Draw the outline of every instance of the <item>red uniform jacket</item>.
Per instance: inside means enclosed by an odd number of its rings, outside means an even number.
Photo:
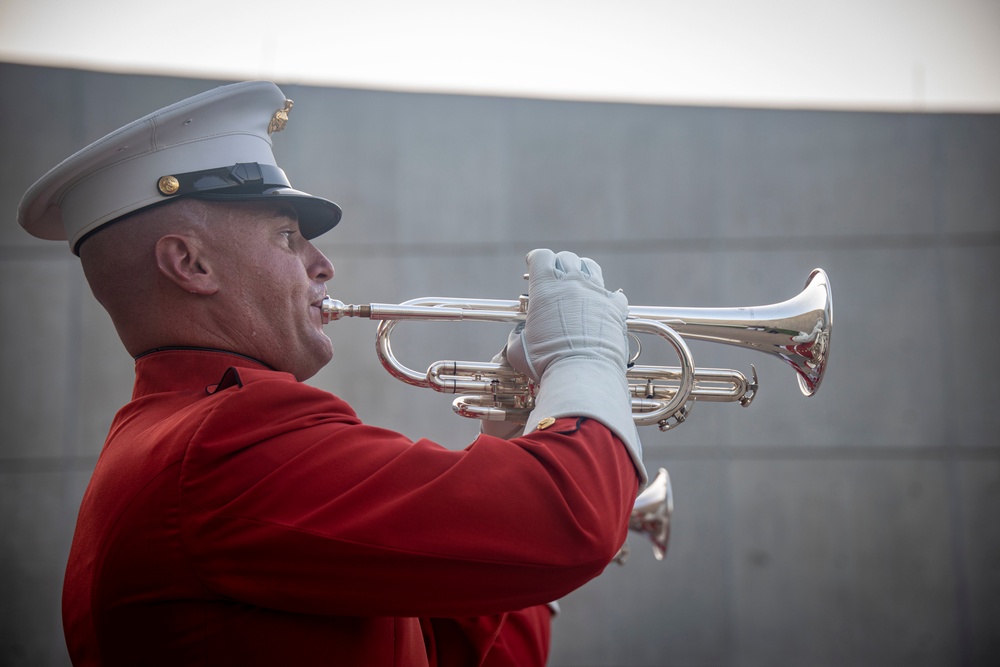
[[[452,451],[425,440],[413,442],[399,434],[363,424],[348,405],[336,397],[237,355],[204,350],[165,350],[138,359],[133,400],[117,414],[81,506],[64,585],[64,625],[71,657],[76,665],[491,665],[544,663],[548,645],[548,610],[538,606],[560,597],[601,573],[623,541],[638,482],[633,465],[622,444],[597,421],[561,419],[552,428],[508,441],[482,435],[464,451]]]

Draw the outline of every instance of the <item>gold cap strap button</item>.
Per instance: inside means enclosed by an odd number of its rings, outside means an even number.
[[[552,417],[546,417],[539,421],[536,428],[539,430],[544,430],[552,426],[556,421],[556,419]]]
[[[180,186],[178,179],[171,175],[164,176],[159,179],[157,185],[158,189],[163,195],[168,196],[175,194],[179,190]]]

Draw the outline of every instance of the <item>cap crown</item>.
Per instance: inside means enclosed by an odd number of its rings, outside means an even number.
[[[278,112],[287,112],[286,98],[279,88],[271,82],[255,81],[223,86],[168,106],[120,128],[72,155],[47,173],[24,194],[18,209],[18,221],[27,232],[42,239],[67,240],[73,250],[86,235],[124,215],[167,200],[169,196],[158,188],[158,181],[164,176],[250,163],[276,167],[269,129]],[[315,197],[308,210],[312,214],[322,209],[330,218],[319,233],[333,226],[340,219],[339,208],[331,202]],[[285,188],[280,194],[285,197],[312,198],[304,193]]]

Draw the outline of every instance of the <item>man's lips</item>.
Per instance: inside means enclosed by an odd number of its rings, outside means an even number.
[[[320,296],[310,304],[310,307],[318,312],[321,324],[326,324],[325,319],[323,316],[323,304],[327,296],[325,293]]]

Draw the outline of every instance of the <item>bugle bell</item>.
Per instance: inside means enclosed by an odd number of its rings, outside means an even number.
[[[673,497],[669,474],[665,468],[660,468],[656,476],[636,498],[629,518],[629,529],[647,537],[652,543],[654,555],[657,561],[662,561],[665,557],[669,543],[670,525],[673,509]],[[620,565],[624,565],[630,553],[629,546],[626,542],[619,550],[613,560]]]

